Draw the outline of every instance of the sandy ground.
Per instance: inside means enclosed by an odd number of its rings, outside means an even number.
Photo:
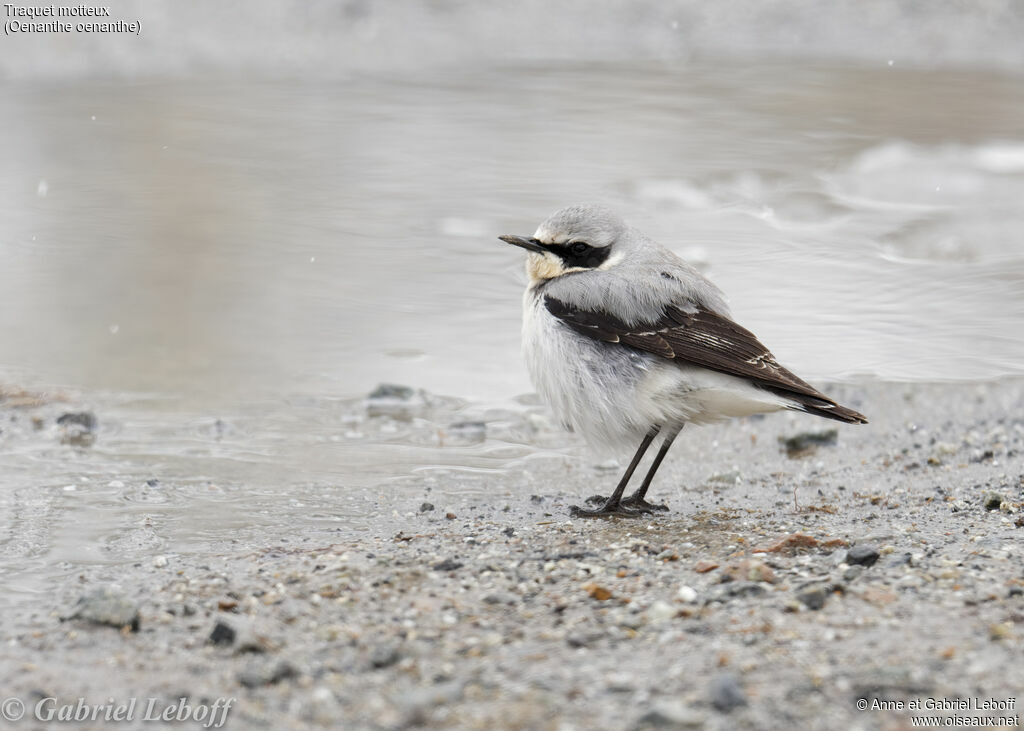
[[[89,570],[4,625],[0,663],[3,694],[25,704],[26,716],[12,728],[44,727],[32,714],[76,703],[117,705],[137,697],[132,727],[159,727],[141,718],[151,697],[151,714],[205,710],[219,724],[216,699],[233,699],[225,728],[520,728],[527,729],[734,728],[909,729],[912,715],[937,716],[942,724],[979,725],[981,717],[1020,719],[1024,676],[1024,568],[1020,558],[1024,519],[1024,383],[1011,381],[980,385],[858,384],[828,391],[869,416],[868,427],[839,426],[835,441],[789,453],[778,439],[833,429],[833,423],[800,415],[775,415],[684,432],[651,491],[672,510],[641,520],[569,520],[568,507],[616,480],[616,473],[580,459],[542,459],[511,475],[470,474],[465,498],[440,499],[424,477],[421,493],[380,494],[377,531],[325,545],[299,535],[233,554],[150,559],[128,567]],[[79,728],[111,727],[100,708],[101,719]]]

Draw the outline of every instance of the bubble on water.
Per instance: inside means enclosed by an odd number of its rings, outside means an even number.
[[[48,184],[46,180],[40,180],[37,186],[37,195],[40,197],[46,197],[48,190]]]

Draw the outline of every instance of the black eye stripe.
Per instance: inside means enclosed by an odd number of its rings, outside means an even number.
[[[586,243],[578,241],[559,245],[547,245],[548,250],[560,257],[566,268],[597,268],[607,259],[611,247],[593,247]]]

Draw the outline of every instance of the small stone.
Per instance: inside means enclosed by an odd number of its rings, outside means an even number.
[[[140,624],[139,612],[137,606],[121,593],[108,587],[104,587],[96,590],[80,598],[71,614],[65,619],[79,619],[99,625],[104,625],[122,628],[128,627],[134,632],[138,631]]]
[[[297,677],[300,673],[292,664],[284,660],[275,662],[255,662],[237,675],[238,682],[245,687],[252,688],[275,684],[283,680]]]
[[[385,416],[402,420],[410,420],[419,415],[426,409],[427,403],[424,393],[410,387],[392,384],[381,384],[367,397],[366,406],[368,415],[372,417]]]
[[[704,727],[707,718],[706,714],[694,709],[679,701],[669,700],[661,700],[656,702],[641,716],[637,720],[634,726],[635,731],[648,728],[689,729],[700,729]]]
[[[430,512],[434,510],[435,506],[431,503],[427,502],[423,502],[418,510],[421,512]]]
[[[483,599],[484,603],[492,605],[500,604],[505,602],[505,598],[500,595],[496,594],[487,594]]]
[[[738,485],[742,483],[743,479],[741,471],[737,469],[734,469],[729,471],[712,475],[707,480],[708,483],[712,483],[728,485]]]
[[[95,433],[98,425],[95,415],[91,412],[67,412],[57,418],[57,424],[62,427],[60,437],[61,443],[73,446],[85,447],[90,446],[95,442]]]
[[[985,509],[991,511],[1000,509],[1000,507],[1005,500],[1004,496],[997,492],[989,491],[984,494],[982,503]]]
[[[676,616],[677,610],[666,602],[657,599],[645,612],[648,622],[655,624],[662,623],[672,619]]]
[[[821,446],[832,446],[837,443],[838,435],[838,429],[830,429],[818,432],[804,432],[788,438],[779,437],[779,441],[784,447],[787,457],[792,459],[810,456]]]
[[[369,659],[370,666],[375,669],[383,669],[395,664],[401,659],[401,654],[397,646],[389,644],[376,646],[371,652]]]
[[[739,707],[745,706],[748,702],[745,693],[734,675],[726,673],[716,676],[709,685],[709,699],[712,706],[717,710],[724,713],[728,713]]]
[[[437,571],[454,571],[462,567],[463,563],[457,561],[451,558],[448,558],[436,564],[434,564],[432,568]]]
[[[457,517],[455,513],[451,512],[447,512],[444,517],[449,520],[455,520]]]
[[[58,425],[67,427],[73,425],[79,426],[83,428],[87,431],[94,431],[97,426],[97,420],[93,412],[67,412],[58,417],[56,421]]]
[[[153,558],[152,563],[153,567],[158,568],[162,568],[168,566],[168,559],[164,555],[159,555]]]
[[[698,594],[696,590],[687,585],[682,585],[677,592],[677,598],[686,603],[692,603],[696,601]]]
[[[829,594],[828,587],[822,584],[816,584],[803,589],[796,594],[797,599],[811,610],[819,610],[824,606]]]
[[[592,582],[584,584],[582,588],[586,591],[591,598],[600,601],[605,601],[609,599],[613,596],[611,591],[604,587]]]
[[[700,560],[694,566],[694,571],[701,574],[710,572],[718,568],[719,564],[712,561]]]
[[[515,534],[515,529],[509,526],[509,527],[504,528],[502,532],[505,536],[510,537],[514,536]]]
[[[237,633],[234,627],[228,623],[223,621],[218,621],[215,625],[208,638],[209,644],[229,646],[234,643]]]
[[[846,563],[852,565],[871,566],[875,564],[880,556],[880,552],[876,546],[869,544],[858,544],[849,549],[846,556]]]

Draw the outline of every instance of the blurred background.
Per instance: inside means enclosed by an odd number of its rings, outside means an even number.
[[[518,355],[522,254],[496,241],[499,233],[529,234],[552,210],[581,201],[602,201],[700,267],[730,295],[735,317],[808,380],[981,380],[1021,374],[1024,356],[1024,6],[1012,0],[791,2],[783,0],[475,3],[454,1],[238,2],[142,0],[112,3],[110,21],[139,22],[139,34],[10,32],[0,41],[0,123],[5,143],[0,175],[0,388],[54,394],[96,413],[100,429],[91,448],[58,445],[50,414],[35,431],[13,422],[0,433],[0,503],[11,520],[2,544],[9,566],[104,560],[225,540],[225,536],[335,522],[361,529],[374,514],[373,492],[422,469],[500,475],[538,451],[530,440],[495,436],[531,389]],[[489,425],[485,441],[445,450],[429,427],[367,425],[361,399],[380,382],[395,382],[454,398],[442,419],[471,418]]]

